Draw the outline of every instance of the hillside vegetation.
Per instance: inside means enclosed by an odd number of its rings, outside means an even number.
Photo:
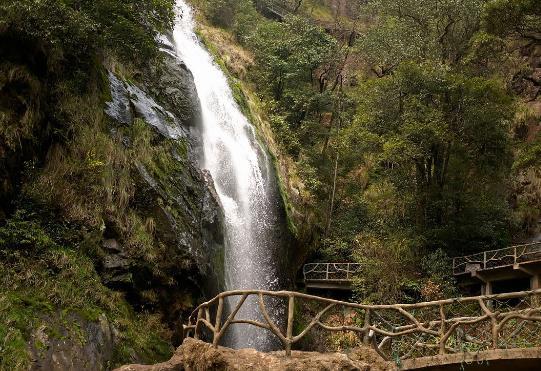
[[[304,261],[358,261],[364,269],[355,282],[355,300],[374,303],[414,302],[458,294],[448,266],[453,256],[502,247],[536,235],[541,214],[541,2],[537,0],[193,0],[200,21],[199,34],[228,75],[235,98],[273,156],[285,200],[289,227],[298,244],[282,258],[299,267]],[[192,75],[157,38],[171,30],[175,18],[174,0],[0,0],[0,370],[51,369],[110,369],[126,363],[153,363],[168,359],[181,339],[181,324],[196,304],[224,289],[224,216],[210,177],[195,164],[199,139],[192,129],[202,116]],[[172,125],[177,136],[166,135],[159,125]],[[344,338],[331,338],[339,349]]]
[[[365,267],[355,286],[360,300],[376,302],[414,301],[452,295],[455,289],[448,267],[452,256],[502,247],[536,233],[540,214],[539,129],[541,113],[539,98],[541,38],[541,5],[535,0],[477,0],[409,1],[376,0],[352,2],[329,1],[197,0],[198,7],[212,27],[204,26],[202,32],[217,48],[227,68],[239,78],[247,91],[257,95],[256,105],[272,132],[282,176],[292,204],[292,217],[302,245],[311,246],[310,260],[359,261]],[[240,59],[229,57],[229,51],[240,46],[254,59],[239,67]],[[220,37],[219,27],[234,38]]]

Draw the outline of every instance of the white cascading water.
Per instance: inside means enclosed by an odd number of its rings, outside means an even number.
[[[265,152],[257,141],[254,129],[236,103],[226,77],[199,40],[194,31],[195,24],[192,8],[182,0],[176,0],[179,13],[173,35],[176,44],[177,52],[193,75],[202,109],[202,130],[203,154],[202,167],[210,171],[224,209],[227,241],[225,255],[225,285],[228,290],[239,289],[259,289],[274,290],[279,288],[278,269],[273,255],[277,249],[278,238],[276,231],[281,223],[278,210],[279,204],[275,194],[276,186],[270,163]],[[236,348],[253,347],[263,351],[272,348],[272,340],[265,331],[246,325],[234,325],[228,337],[227,345]],[[247,301],[237,317],[259,319],[256,301]]]

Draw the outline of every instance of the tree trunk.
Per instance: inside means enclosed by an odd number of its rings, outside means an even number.
[[[339,153],[337,152],[335,159],[334,167],[333,186],[331,196],[329,209],[326,227],[325,230],[325,236],[327,236],[327,234],[331,226],[333,209],[334,209],[334,205],[336,192],[337,174],[337,170],[339,158]]]

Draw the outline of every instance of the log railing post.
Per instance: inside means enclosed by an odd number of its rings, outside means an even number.
[[[447,341],[445,337],[446,329],[446,322],[445,309],[443,304],[440,304],[439,308],[440,312],[440,319],[441,323],[440,326],[440,330],[439,353],[443,355],[444,354],[446,353],[446,349],[445,345]]]
[[[194,339],[198,340],[199,339],[199,335],[198,330],[201,317],[202,319],[203,313],[203,308],[199,308],[195,325],[194,338]]]
[[[367,308],[366,310],[365,308],[364,324],[363,329],[364,327],[363,342],[363,343],[367,345],[370,343],[370,339],[371,315],[371,310]]]
[[[492,312],[492,300],[488,299],[485,297],[479,297],[478,302],[480,307],[490,321],[491,326],[492,344],[491,349],[497,349],[498,345],[498,336],[499,330],[498,326],[497,313]],[[485,304],[485,300],[487,301]]]
[[[495,318],[491,318],[492,334],[492,349],[498,349],[499,327]]]
[[[295,297],[294,295],[290,295],[288,299],[288,317],[286,333],[286,342],[285,346],[286,356],[290,356],[291,354],[291,350],[293,334],[294,314],[294,301]]]
[[[213,337],[213,346],[217,347],[218,345],[219,339],[219,335],[221,327],[222,314],[223,314],[224,301],[223,297],[220,297],[218,302],[218,306],[216,314],[215,325],[215,327]]]
[[[329,269],[330,263],[326,263],[326,280],[330,279],[329,278]]]
[[[483,269],[486,269],[487,267],[487,255],[486,251],[484,252],[483,253]]]

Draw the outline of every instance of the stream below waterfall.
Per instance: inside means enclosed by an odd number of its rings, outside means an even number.
[[[193,75],[202,110],[202,123],[201,127],[202,149],[201,167],[208,170],[212,176],[226,217],[225,286],[226,290],[241,289],[256,289],[275,290],[281,288],[279,266],[276,256],[283,244],[283,227],[285,223],[274,168],[266,151],[257,140],[255,129],[241,111],[234,98],[226,77],[195,34],[195,22],[192,8],[182,0],[177,0],[178,16],[173,35],[178,54]],[[269,350],[275,347],[276,340],[273,335],[255,327],[246,325],[234,325],[226,338],[226,345],[236,348],[252,347],[261,350]],[[255,320],[261,319],[255,298],[250,298],[236,317]],[[280,306],[270,304],[271,313],[281,311]]]

